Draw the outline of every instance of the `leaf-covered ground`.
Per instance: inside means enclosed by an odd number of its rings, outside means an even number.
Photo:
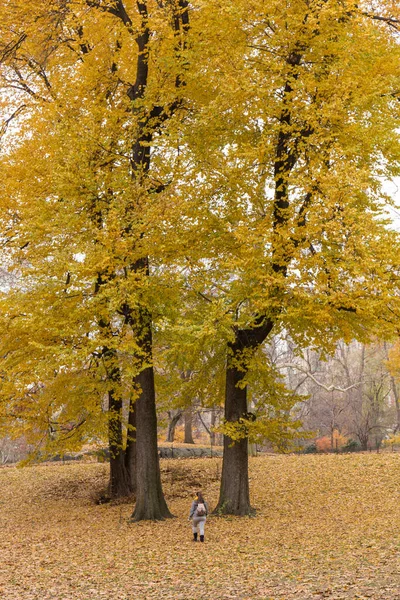
[[[221,459],[197,459],[162,461],[164,487],[169,504],[177,518],[159,523],[128,524],[132,504],[96,505],[93,500],[107,484],[106,464],[52,464],[19,469],[8,467],[0,469],[0,599],[5,600],[121,600],[166,599],[182,600],[259,599],[313,600],[318,598],[400,600],[400,458],[397,454],[361,455],[297,456],[267,456],[251,459],[252,502],[258,510],[256,518],[209,518],[206,527],[206,544],[192,543],[188,513],[193,491],[201,485],[211,505],[217,502]]]

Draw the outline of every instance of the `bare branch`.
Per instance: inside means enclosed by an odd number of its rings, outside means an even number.
[[[279,365],[279,368],[292,368],[297,370],[303,373],[315,383],[322,388],[328,392],[337,391],[342,393],[346,393],[349,390],[357,387],[361,385],[364,381],[360,381],[349,386],[345,388],[342,388],[334,385],[328,386],[317,380],[311,372],[297,364],[293,363],[286,363]]]
[[[201,413],[200,411],[196,411],[197,414],[204,428],[208,434],[209,435],[211,435],[211,431],[210,430],[205,423],[201,415]]]

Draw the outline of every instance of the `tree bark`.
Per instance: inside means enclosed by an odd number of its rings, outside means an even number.
[[[290,107],[293,81],[298,79],[299,74],[294,67],[300,66],[303,49],[299,43],[289,55],[286,60],[291,72],[284,87],[281,113],[279,118],[280,126],[277,138],[274,166],[274,176],[275,186],[273,208],[273,237],[271,257],[271,269],[277,276],[277,281],[284,280],[287,276],[287,271],[293,255],[293,249],[298,244],[298,240],[291,240],[289,245],[285,243],[287,233],[286,228],[289,217],[289,177],[299,157],[298,148],[298,140],[311,134],[309,127],[300,132],[292,131],[292,118]],[[225,402],[225,419],[229,422],[236,422],[247,414],[247,388],[240,385],[246,373],[246,355],[251,354],[262,344],[273,328],[275,318],[281,309],[277,308],[274,318],[269,318],[264,314],[254,315],[252,326],[244,329],[234,329],[235,335],[234,342],[228,343]],[[248,466],[248,438],[246,437],[235,443],[224,435],[224,449],[220,496],[215,512],[227,514],[244,515],[252,512],[249,497]],[[306,222],[306,212],[312,196],[308,193],[299,212],[297,226],[302,229]],[[270,295],[274,295],[273,288]],[[277,293],[280,293],[278,285]]]
[[[108,441],[110,460],[110,476],[108,490],[110,497],[115,498],[128,496],[133,492],[125,463],[125,454],[123,448],[123,428],[122,399],[120,395],[120,387],[121,377],[117,353],[115,349],[104,347],[102,351],[103,360],[106,368],[107,378],[109,383],[108,398]],[[108,329],[110,325],[101,320],[100,325],[104,331]]]
[[[172,516],[168,508],[162,491],[157,440],[157,423],[154,378],[153,366],[144,368],[135,378],[135,383],[139,390],[139,396],[136,402],[136,417],[137,421],[136,442],[136,474],[137,478],[136,503],[131,519],[135,521],[146,520],[162,520]],[[139,338],[144,355],[144,362],[150,362],[152,345],[151,315],[143,308],[140,322],[146,325]]]
[[[109,445],[110,461],[110,470],[109,493],[112,498],[122,497],[130,495],[131,491],[128,474],[125,466],[123,446],[122,419],[122,401],[113,388],[108,393],[108,420]],[[116,370],[118,367],[114,367]]]
[[[248,470],[248,442],[247,437],[235,442],[224,434],[224,452],[219,501],[214,512],[220,514],[249,515],[254,511],[250,504]],[[247,389],[238,387],[243,375],[232,363],[233,356],[229,356],[226,377],[225,402],[225,419],[229,422],[238,422],[240,418],[246,417],[247,409]]]
[[[194,444],[195,443],[193,437],[192,429],[193,421],[193,415],[192,408],[190,407],[185,410],[184,415],[184,443],[190,444]]]
[[[261,345],[270,333],[274,325],[273,321],[262,316],[258,316],[254,321],[254,327],[250,329],[239,329],[235,331],[235,341],[228,344],[227,357],[225,396],[225,418],[226,422],[239,423],[241,418],[248,419],[247,398],[247,386],[243,386],[242,382],[246,374],[246,361],[249,355]],[[249,515],[255,512],[250,505],[248,471],[248,439],[247,435],[235,442],[224,434],[224,447],[222,472],[219,501],[214,512],[220,514]]]

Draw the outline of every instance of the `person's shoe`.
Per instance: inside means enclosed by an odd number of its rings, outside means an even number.
[[[200,542],[204,542],[204,535],[200,535]]]
[[[197,542],[197,535],[199,534],[195,533],[193,535],[193,541],[196,542]]]

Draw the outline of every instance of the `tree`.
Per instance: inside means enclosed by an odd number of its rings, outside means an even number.
[[[353,2],[299,0],[290,4],[234,2],[218,8],[225,23],[225,32],[207,15],[203,16],[208,36],[200,54],[204,61],[195,81],[204,91],[197,121],[191,122],[186,138],[193,159],[186,162],[187,209],[191,219],[178,227],[185,242],[188,287],[207,307],[203,330],[214,330],[216,345],[226,344],[225,430],[223,471],[217,511],[241,515],[251,512],[248,483],[246,433],[235,439],[234,430],[243,432],[243,421],[247,422],[247,388],[257,352],[269,335],[285,328],[300,346],[312,345],[329,351],[339,338],[367,340],[391,316],[388,307],[397,302],[398,236],[387,228],[384,218],[387,199],[381,188],[381,180],[396,175],[399,167],[397,58],[399,47],[392,30],[399,22],[381,13],[374,18]],[[390,11],[391,3],[380,2],[379,9]],[[187,253],[189,235],[197,247]],[[194,202],[201,195],[203,203]]]
[[[152,311],[149,255],[155,260],[153,234],[148,236],[150,223],[158,236],[160,230],[153,222],[169,172],[154,152],[150,153],[164,126],[180,108],[184,53],[188,28],[188,6],[185,0],[163,4],[140,2],[130,7],[129,14],[122,0],[107,3],[83,0],[73,5],[55,3],[50,11],[48,4],[39,1],[28,8],[18,4],[4,7],[1,17],[3,43],[1,52],[3,96],[13,111],[6,123],[19,116],[20,140],[13,148],[9,139],[4,155],[4,170],[19,184],[6,192],[12,198],[3,222],[6,228],[13,228],[14,253],[30,286],[15,296],[15,311],[20,312],[27,295],[36,292],[39,314],[54,312],[68,295],[75,313],[67,328],[80,326],[79,308],[85,315],[83,331],[79,331],[79,343],[88,335],[92,352],[66,367],[81,371],[92,355],[90,378],[96,361],[107,381],[110,452],[111,456],[111,486],[117,495],[131,489],[125,466],[132,465],[135,456],[132,431],[136,426],[137,498],[134,519],[170,517],[162,494],[157,451],[155,399],[152,360]],[[129,378],[130,417],[127,456],[122,453],[123,405],[122,390]],[[52,323],[52,345],[62,338],[61,318]],[[31,213],[29,203],[32,193],[43,214]],[[58,349],[53,361],[64,366],[65,356]],[[127,356],[129,365],[122,375],[121,366]],[[34,321],[33,313],[28,310],[23,319]],[[53,293],[43,293],[51,280]],[[25,168],[27,155],[35,163]],[[49,367],[47,373],[45,388],[49,389]],[[47,328],[40,324],[40,335]],[[19,350],[13,349],[14,360]]]
[[[14,388],[13,375],[18,373],[18,407],[26,415],[38,405],[44,423],[75,406],[74,431],[82,431],[90,416],[101,418],[101,399],[108,396],[108,430],[119,472],[125,473],[121,453],[124,401],[135,405],[137,466],[137,501],[134,519],[169,516],[162,494],[157,454],[152,335],[173,325],[183,336],[168,349],[171,356],[186,347],[195,355],[181,358],[180,370],[194,367],[196,376],[184,389],[199,389],[200,374],[216,374],[211,384],[207,376],[199,399],[210,389],[209,405],[219,404],[225,370],[224,460],[218,511],[239,514],[251,513],[248,480],[248,439],[270,434],[277,442],[290,434],[290,408],[297,399],[283,386],[273,365],[265,361],[261,348],[271,335],[286,329],[298,345],[332,350],[338,338],[368,340],[386,324],[390,333],[393,305],[397,304],[398,236],[384,223],[386,197],[381,192],[381,180],[399,173],[398,46],[394,35],[398,22],[391,2],[381,1],[374,16],[350,0],[296,0],[285,6],[280,0],[209,2],[194,11],[195,34],[189,43],[188,5],[185,1],[125,3],[91,0],[49,5],[37,0],[32,4],[1,7],[3,102],[11,107],[3,123],[9,134],[17,121],[21,137],[17,142],[6,136],[2,165],[3,198],[7,198],[3,220],[12,259],[24,275],[24,287],[5,301],[3,366],[11,396]],[[80,390],[75,398],[86,399],[85,389],[93,389],[94,402],[59,402],[56,392],[68,374]],[[256,389],[258,377],[263,388],[255,415],[248,412],[248,387]]]
[[[395,406],[396,416],[395,421],[395,425],[393,433],[395,436],[400,430],[400,402],[398,386],[398,380],[399,374],[398,370],[399,360],[399,345],[397,341],[393,346],[389,349],[385,343],[384,347],[385,355],[387,362],[386,364],[390,375],[390,384],[393,396]]]
[[[193,411],[191,407],[187,408],[184,414],[184,443],[190,444],[194,444],[192,428],[193,424]]]
[[[380,345],[371,346],[367,348],[362,346],[360,354],[360,370],[363,375],[363,379],[351,404],[352,430],[360,443],[362,450],[371,449],[371,441],[374,440],[374,446],[378,451],[390,425],[389,416],[387,406],[391,391],[390,376],[385,364],[384,348]]]
[[[339,342],[334,354],[323,361],[316,353],[307,352],[307,360],[296,360],[286,366],[297,370],[307,376],[299,389],[309,397],[298,409],[305,428],[330,437],[330,448],[334,448],[334,439],[339,433],[358,441],[363,451],[371,447],[371,441],[375,442],[374,446],[379,449],[382,440],[393,426],[393,411],[391,405],[391,396],[390,375],[387,369],[385,358],[385,345],[375,341],[367,346],[354,341],[349,344]]]
[[[168,418],[169,418],[167,435],[166,440],[168,442],[173,442],[175,438],[175,430],[178,423],[181,418],[183,413],[183,409],[175,409],[168,411]]]

